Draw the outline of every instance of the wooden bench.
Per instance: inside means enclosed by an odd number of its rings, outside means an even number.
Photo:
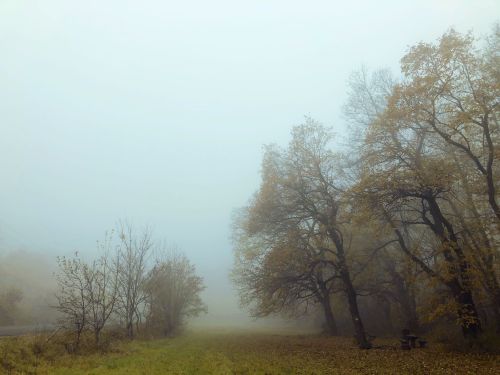
[[[401,348],[401,349],[405,350],[409,350],[412,348],[416,348],[415,340],[403,338],[401,340],[400,338]],[[426,348],[427,346],[427,341],[423,339],[418,339],[420,340],[417,340],[419,349],[420,348]]]
[[[404,329],[403,331],[402,329],[402,336],[400,340],[401,345],[401,349],[405,350],[409,350],[417,347],[416,343],[418,342],[419,348],[425,348],[427,344],[427,341],[422,338],[420,338],[417,336],[412,334],[411,335],[409,330],[408,329]]]

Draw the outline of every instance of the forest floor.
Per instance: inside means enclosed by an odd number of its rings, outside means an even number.
[[[319,336],[260,333],[251,333],[243,331],[197,331],[175,338],[147,341],[121,342],[110,352],[106,354],[74,355],[62,355],[49,361],[41,360],[35,368],[13,369],[10,374],[79,374],[83,375],[120,374],[320,374],[500,374],[500,356],[491,354],[480,354],[449,352],[431,343],[429,348],[406,351],[399,350],[397,339],[387,340],[378,339],[374,342],[380,346],[370,350],[358,350],[350,338],[331,338]]]

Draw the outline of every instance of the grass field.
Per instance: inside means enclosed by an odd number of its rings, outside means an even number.
[[[466,354],[445,352],[437,344],[422,350],[402,351],[397,348],[395,340],[380,343],[381,347],[366,351],[358,350],[349,338],[328,338],[319,336],[217,331],[188,333],[181,337],[151,341],[138,341],[130,343],[120,343],[112,353],[76,356],[64,355],[53,359],[51,363],[44,361],[39,363],[36,370],[24,368],[23,372],[12,371],[11,373],[62,374],[94,374],[283,374],[500,374],[500,357],[490,354]]]

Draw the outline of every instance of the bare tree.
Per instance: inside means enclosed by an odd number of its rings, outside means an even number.
[[[141,320],[141,308],[144,304],[146,296],[144,292],[144,287],[147,274],[147,262],[152,250],[154,246],[150,230],[146,229],[138,235],[131,224],[127,223],[121,223],[119,230],[120,243],[115,265],[118,274],[117,283],[117,307],[116,311],[119,318],[125,326],[128,337],[132,339],[134,336],[134,326],[137,326]]]
[[[75,333],[75,337],[74,350],[77,351],[79,346],[82,333],[87,326],[88,312],[87,298],[86,293],[88,288],[85,273],[85,265],[76,252],[74,258],[60,257],[57,258],[59,270],[56,274],[56,278],[59,288],[56,294],[57,304],[54,308],[61,313],[62,317],[59,322],[63,327]]]
[[[87,329],[93,332],[96,347],[100,346],[100,335],[115,310],[117,295],[118,268],[111,258],[114,254],[112,246],[112,234],[106,234],[104,241],[99,244],[100,256],[95,260],[89,263],[84,262],[76,252],[74,258],[58,257],[59,270],[56,276],[59,288],[56,296],[58,303],[55,307],[62,315],[61,323],[63,327],[75,332],[75,350],[78,349],[82,333]]]
[[[104,242],[99,244],[100,249],[102,253],[100,257],[89,264],[84,265],[83,270],[83,275],[85,279],[85,297],[87,301],[87,323],[90,329],[93,331],[96,347],[100,346],[100,336],[101,332],[114,312],[117,300],[118,273],[120,269],[113,264],[111,257],[115,255],[112,251],[112,235],[106,235]]]

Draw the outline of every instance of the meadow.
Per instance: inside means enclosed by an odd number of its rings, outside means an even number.
[[[440,344],[432,343],[429,348],[406,351],[399,350],[397,339],[377,339],[376,348],[369,350],[359,350],[351,338],[332,338],[321,336],[260,332],[209,330],[189,332],[179,337],[156,340],[138,340],[131,342],[117,342],[111,345],[108,352],[79,355],[52,353],[48,350],[38,359],[34,359],[21,344],[28,345],[28,338],[0,339],[0,371],[6,374],[102,375],[113,374],[258,374],[491,374],[500,373],[500,356],[494,354],[453,352],[444,349]],[[16,344],[19,349],[15,354],[12,349]],[[11,366],[5,366],[10,357]],[[7,343],[10,347],[10,354],[6,347]]]

